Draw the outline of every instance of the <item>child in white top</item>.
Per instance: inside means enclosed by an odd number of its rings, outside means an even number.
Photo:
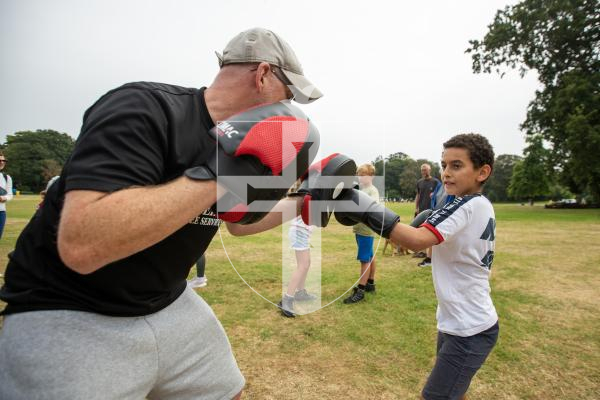
[[[370,213],[370,221],[379,219],[370,225],[373,230],[383,226],[391,241],[414,250],[433,246],[432,265],[433,280],[438,303],[437,315],[438,338],[436,363],[422,392],[423,399],[459,399],[464,398],[472,378],[482,365],[496,343],[499,330],[497,313],[491,298],[489,281],[494,255],[496,222],[492,205],[481,193],[482,187],[491,174],[494,161],[494,151],[486,138],[477,134],[461,134],[453,137],[445,143],[442,158],[442,177],[445,190],[450,195],[457,196],[454,201],[433,212],[419,228],[397,223],[397,216],[387,210]]]

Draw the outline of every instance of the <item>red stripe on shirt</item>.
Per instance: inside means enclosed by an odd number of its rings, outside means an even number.
[[[435,227],[428,223],[424,223],[420,226],[427,229],[433,233],[437,238],[438,240],[438,244],[442,243],[444,240],[443,236],[440,233]]]

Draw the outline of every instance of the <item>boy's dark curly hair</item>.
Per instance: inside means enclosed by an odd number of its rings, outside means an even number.
[[[443,144],[444,149],[451,148],[462,148],[467,150],[470,158],[475,168],[479,168],[486,164],[490,165],[493,171],[493,166],[495,157],[493,149],[487,138],[479,134],[471,133],[466,134],[460,134],[453,137]]]

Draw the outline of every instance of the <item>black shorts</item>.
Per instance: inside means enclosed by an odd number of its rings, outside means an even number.
[[[482,365],[498,340],[499,326],[497,322],[494,326],[478,334],[467,337],[462,337],[438,332],[437,351],[437,357],[435,365],[422,392],[423,398],[427,400],[441,400],[460,399],[467,391],[473,377]]]

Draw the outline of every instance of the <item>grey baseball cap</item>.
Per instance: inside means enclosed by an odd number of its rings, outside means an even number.
[[[261,28],[254,28],[240,33],[229,42],[221,54],[217,52],[220,67],[229,64],[259,62],[266,62],[279,68],[288,82],[285,82],[293,93],[295,101],[302,104],[307,104],[323,96],[322,92],[311,83],[304,75],[301,65],[289,44],[272,31]]]

